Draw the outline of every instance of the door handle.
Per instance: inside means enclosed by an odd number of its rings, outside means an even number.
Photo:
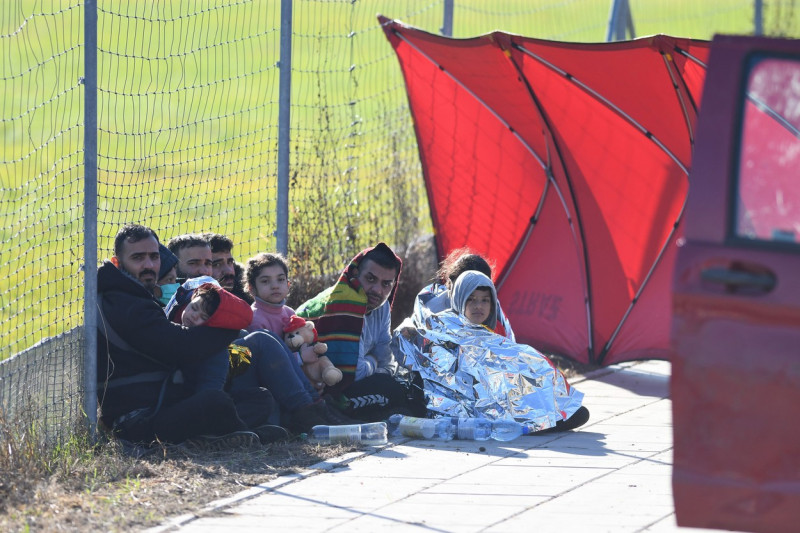
[[[721,267],[713,267],[702,270],[700,274],[701,280],[715,284],[724,285],[727,291],[732,292],[746,291],[751,292],[755,291],[764,293],[772,291],[776,284],[776,278],[774,274],[770,272],[754,272],[742,269],[741,266],[733,265],[729,268]]]

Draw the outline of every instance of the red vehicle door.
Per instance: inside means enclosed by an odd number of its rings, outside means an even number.
[[[800,41],[724,36],[713,40],[704,90],[684,222],[673,285],[673,361],[671,387],[674,429],[673,487],[677,522],[680,526],[757,531],[800,531]]]

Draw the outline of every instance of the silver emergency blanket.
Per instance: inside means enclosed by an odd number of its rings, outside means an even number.
[[[559,370],[542,354],[530,346],[516,343],[483,327],[471,324],[455,313],[449,312],[425,316],[421,321],[416,321],[416,331],[407,338],[400,331],[409,325],[408,320],[394,332],[392,345],[397,359],[409,369],[419,372],[424,382],[424,391],[428,409],[436,414],[452,416],[483,417],[490,419],[513,419],[530,427],[532,432],[553,427],[557,421],[568,418],[581,406],[583,395],[568,384]]]

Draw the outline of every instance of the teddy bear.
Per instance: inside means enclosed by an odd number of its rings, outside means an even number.
[[[293,314],[284,330],[284,341],[291,350],[299,353],[304,373],[315,387],[320,387],[323,383],[328,386],[333,386],[342,380],[342,371],[334,366],[328,357],[323,355],[327,350],[327,344],[317,341],[317,332],[313,322]]]

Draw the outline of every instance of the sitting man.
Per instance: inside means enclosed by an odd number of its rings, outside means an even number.
[[[211,275],[219,282],[222,287],[250,304],[253,304],[253,299],[249,292],[245,290],[243,282],[243,268],[237,263],[232,255],[232,250],[234,245],[232,240],[226,236],[216,233],[205,233],[201,235],[208,243],[210,247],[212,255],[212,271]]]
[[[171,238],[167,244],[167,248],[178,258],[177,269],[177,279],[181,284],[188,279],[212,275],[212,256],[211,247],[201,234],[184,234]]]
[[[266,423],[272,408],[272,397],[265,388],[247,395],[247,404],[261,403],[260,410],[247,405],[248,412],[264,413],[243,421],[232,397],[221,390],[194,391],[183,382],[177,369],[198,364],[226,350],[230,342],[238,336],[239,330],[204,327],[188,328],[170,322],[153,294],[160,267],[159,242],[155,231],[140,225],[125,225],[115,237],[114,256],[98,268],[98,337],[97,362],[99,403],[102,410],[101,422],[122,439],[138,443],[161,442],[180,443],[190,438],[207,448],[228,448],[238,446],[250,446],[259,442],[257,428]]]
[[[297,315],[315,321],[320,341],[328,344],[326,355],[344,374],[344,379],[328,391],[331,403],[345,409],[348,416],[367,421],[382,420],[395,413],[424,416],[425,410],[418,412],[409,401],[406,388],[394,378],[398,365],[390,348],[391,304],[398,282],[402,261],[385,243],[363,250],[346,267],[335,284],[297,308]]]

